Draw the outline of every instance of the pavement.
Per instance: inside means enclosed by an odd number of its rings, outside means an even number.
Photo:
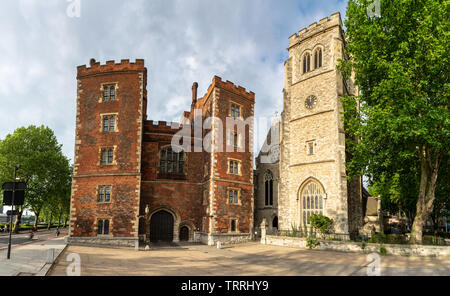
[[[349,253],[315,250],[308,250],[266,245],[262,245],[258,243],[250,243],[241,245],[229,246],[220,249],[203,245],[187,245],[175,247],[159,247],[153,248],[149,251],[139,251],[128,249],[122,249],[102,248],[70,245],[64,251],[48,274],[52,276],[65,276],[67,268],[71,262],[66,261],[72,254],[76,254],[80,257],[81,276],[88,276],[367,276],[368,265],[367,255],[358,253]],[[380,256],[381,276],[450,276],[450,257],[438,258],[389,256]]]
[[[56,238],[54,231],[50,231],[36,232],[33,240],[28,239],[29,234],[13,234],[11,253],[11,259],[7,259],[8,236],[0,236],[0,276],[35,275],[44,276],[52,265],[53,260],[48,262],[48,257],[49,249],[54,249],[54,259],[63,251],[66,246],[64,240],[67,230],[62,230],[60,236]]]

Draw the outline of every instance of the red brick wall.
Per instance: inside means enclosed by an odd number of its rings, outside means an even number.
[[[213,213],[214,217],[213,232],[226,233],[230,232],[230,219],[238,219],[238,233],[250,233],[253,220],[253,156],[250,141],[253,137],[252,131],[247,127],[245,138],[245,152],[215,152],[214,173],[210,172],[211,166],[211,154],[207,152],[186,152],[185,157],[185,174],[179,177],[163,176],[159,174],[161,148],[170,145],[173,137],[181,128],[172,129],[166,122],[146,121],[146,71],[142,59],[133,64],[124,59],[119,65],[109,61],[105,66],[94,62],[89,69],[84,66],[78,67],[77,139],[75,150],[75,167],[71,214],[72,236],[96,236],[96,219],[103,218],[111,218],[111,235],[117,237],[131,237],[146,233],[145,219],[137,220],[138,215],[144,216],[146,205],[151,210],[164,207],[174,210],[180,222],[194,226],[193,230],[202,229],[202,221],[206,218],[206,230],[209,231],[209,217],[206,213],[210,200],[210,195],[203,204],[204,191],[210,192],[210,184],[214,183]],[[221,119],[225,128],[226,118],[230,112],[230,100],[241,105],[244,119],[253,115],[254,94],[230,82],[224,82],[216,76],[204,97],[197,100],[186,114],[192,120],[194,108],[202,109],[203,118],[214,114]],[[101,132],[101,113],[118,113],[118,132],[110,134]],[[103,146],[116,146],[117,165],[103,167],[99,165],[100,159],[99,148]],[[118,83],[119,87],[117,94],[118,100],[111,102],[98,102],[103,96],[100,84],[109,82]],[[97,202],[97,185],[113,185],[112,201],[106,205]],[[228,157],[241,160],[241,176],[228,175]],[[240,188],[240,205],[228,205],[227,187]],[[204,129],[203,136],[211,131]],[[211,109],[215,100],[216,110]],[[226,131],[222,142],[226,143]]]
[[[137,237],[137,219],[139,203],[140,177],[141,169],[140,165],[142,124],[145,113],[144,107],[146,99],[145,85],[146,81],[146,71],[142,59],[132,63],[124,59],[119,65],[109,61],[105,66],[98,63],[91,63],[91,67],[82,66],[78,67],[78,76],[77,121],[74,172],[71,206],[71,236],[96,236],[96,222],[98,218],[111,219],[110,235],[118,237]],[[117,132],[102,132],[101,113],[117,113]],[[112,185],[112,193],[111,202],[107,204],[97,204],[97,185]],[[101,166],[100,161],[100,147],[115,147],[115,161],[113,165]],[[100,86],[104,83],[117,83],[118,87],[114,101],[103,102],[103,93]]]

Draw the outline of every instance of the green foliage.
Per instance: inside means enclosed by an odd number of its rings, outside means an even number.
[[[309,217],[308,220],[311,224],[312,228],[313,228],[317,230],[322,234],[327,234],[331,232],[332,228],[333,220],[328,217],[321,214],[316,214]]]
[[[379,252],[380,250],[380,254],[385,255],[387,254],[387,252],[386,248],[382,247],[380,247]]]
[[[344,127],[347,135],[346,146],[351,158],[346,164],[349,178],[359,175],[367,175],[374,191],[383,196],[383,205],[392,210],[404,211],[408,216],[415,217],[413,240],[420,239],[423,225],[433,210],[435,182],[449,184],[449,179],[439,180],[440,166],[448,166],[442,160],[449,155],[450,139],[449,79],[448,72],[450,65],[449,53],[450,35],[450,0],[381,0],[381,18],[371,18],[367,17],[367,7],[374,2],[370,0],[349,0],[347,9],[346,32],[347,42],[346,55],[351,58],[341,61],[339,68],[344,77],[348,78],[353,72],[360,94],[356,97],[345,96],[342,100],[344,108]],[[447,200],[449,191],[445,189]]]
[[[295,225],[291,225],[291,230],[292,236],[297,237],[299,232],[297,227]]]
[[[426,245],[443,246],[447,245],[446,244],[445,239],[441,237],[428,235],[424,235],[423,240],[423,244]]]
[[[25,195],[25,204],[21,210],[28,208],[35,213],[37,222],[41,213],[49,210],[57,212],[68,217],[69,216],[71,177],[72,171],[68,160],[62,153],[61,148],[53,132],[50,128],[42,126],[38,127],[34,126],[29,126],[16,129],[13,134],[7,135],[5,139],[0,142],[0,183],[12,181],[14,166],[20,163],[21,167],[17,174],[27,185],[27,189]]]
[[[307,244],[306,242],[306,247],[309,247],[307,248],[312,249],[320,245],[320,241],[317,239],[313,237],[308,237],[306,240]]]
[[[407,244],[409,241],[406,235],[394,234],[388,234],[388,235],[380,233],[377,233],[372,235],[368,242],[370,243],[385,244]]]

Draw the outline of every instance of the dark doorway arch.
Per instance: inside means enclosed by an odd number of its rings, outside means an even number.
[[[273,219],[272,224],[272,228],[278,228],[278,218],[276,215]]]
[[[162,210],[152,215],[150,223],[150,242],[172,242],[173,240],[174,220],[173,215],[166,211]]]
[[[179,237],[180,241],[189,241],[189,228],[187,226],[183,226],[180,228],[180,232]]]

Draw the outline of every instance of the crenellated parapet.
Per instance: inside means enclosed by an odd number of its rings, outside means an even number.
[[[91,59],[90,63],[90,67],[83,65],[77,67],[77,76],[79,77],[92,75],[96,75],[104,73],[119,72],[130,72],[128,71],[137,72],[146,72],[146,70],[143,59],[136,59],[133,64],[129,59],[122,59],[120,63],[116,63],[115,61],[107,61],[106,64],[100,64],[100,62],[96,62],[95,59]]]
[[[318,23],[316,22],[310,25],[306,28],[301,29],[299,32],[294,34],[289,37],[289,47],[291,47],[308,38],[309,38],[318,33],[336,26],[342,26],[342,22],[341,17],[339,12],[332,14],[328,19],[328,17],[321,19]]]
[[[146,120],[144,123],[144,128],[145,132],[153,132],[157,131],[164,132],[169,132],[174,133],[178,132],[181,128],[180,124],[176,122],[156,121],[150,120]]]
[[[232,82],[228,81],[228,80],[224,82],[221,77],[217,76],[214,76],[205,96],[202,98],[204,99],[208,97],[214,89],[215,87],[219,87],[246,98],[253,101],[255,100],[255,93],[251,91],[248,91],[243,87],[239,85],[236,85]]]

